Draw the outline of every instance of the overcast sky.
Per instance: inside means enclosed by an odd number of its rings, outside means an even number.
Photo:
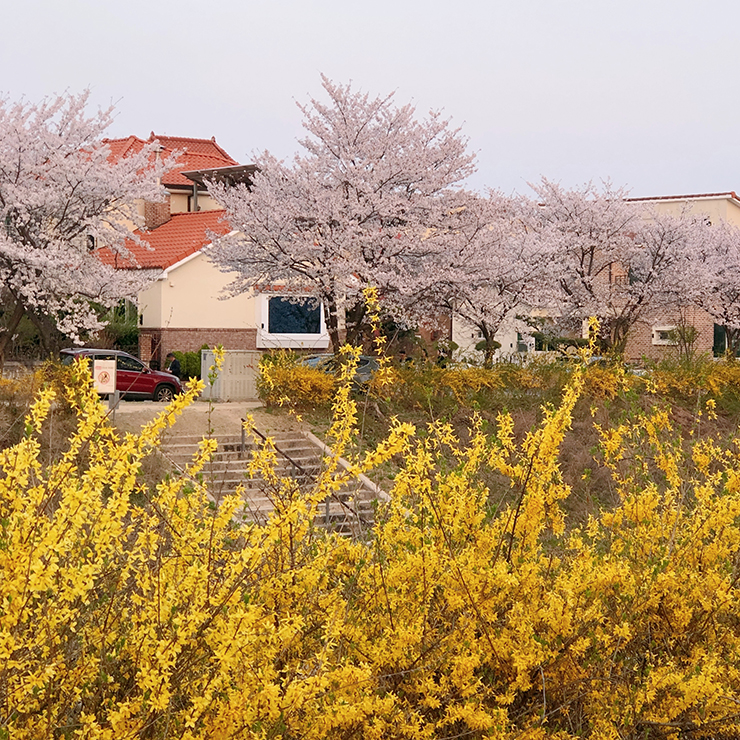
[[[22,96],[32,101],[57,92],[91,89],[95,105],[115,104],[118,112],[111,136],[162,134],[213,137],[237,160],[248,163],[256,151],[267,149],[283,159],[297,151],[301,116],[295,104],[321,94],[320,73],[377,95],[395,91],[398,103],[414,102],[421,118],[431,108],[443,110],[464,131],[478,157],[478,170],[470,185],[522,192],[543,175],[571,186],[608,178],[639,196],[740,190],[739,147],[736,129],[740,112],[737,53],[740,30],[740,3],[723,0],[465,0],[199,0],[28,0],[8,2],[3,7],[0,49],[0,91],[14,100]]]

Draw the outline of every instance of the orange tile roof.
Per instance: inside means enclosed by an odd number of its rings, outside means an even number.
[[[169,221],[151,231],[140,230],[135,233],[151,248],[131,242],[126,245],[132,256],[134,261],[104,248],[99,251],[100,258],[106,264],[125,269],[148,268],[168,268],[190,255],[196,253],[211,241],[210,234],[223,235],[231,229],[224,219],[225,210],[213,210],[190,213],[177,213],[172,215]]]
[[[139,152],[146,142],[138,137],[133,135],[123,139],[105,139],[104,141],[108,146],[111,152],[111,159],[115,160],[127,155],[127,154]]]
[[[162,184],[166,187],[187,187],[192,188],[193,182],[179,173],[183,171],[190,171],[223,167],[235,165],[239,163],[231,157],[215,142],[215,138],[209,139],[201,139],[181,137],[157,136],[152,132],[147,141],[135,136],[130,136],[124,139],[109,139],[105,140],[111,151],[111,158],[117,159],[131,153],[140,151],[145,144],[158,140],[162,147],[161,156],[166,158],[177,152],[179,156],[175,167],[164,174],[162,178]]]
[[[149,140],[152,141],[156,139],[165,147],[172,150],[177,149],[187,150],[190,153],[216,157],[229,160],[231,164],[238,164],[216,142],[215,137],[207,139],[168,136],[164,135],[156,135],[152,131]]]

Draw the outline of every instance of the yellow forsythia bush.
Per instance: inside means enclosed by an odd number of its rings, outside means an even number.
[[[336,378],[331,373],[301,364],[294,352],[278,351],[265,356],[260,364],[260,372],[258,380],[258,389],[261,399],[269,405],[287,406],[289,408],[302,408],[329,405],[334,395],[337,384]]]
[[[390,365],[386,366],[370,380],[369,388],[372,393],[406,407],[419,406],[426,409],[431,398],[441,403],[448,399],[453,399],[457,404],[468,405],[481,393],[489,393],[503,387],[504,383],[496,369],[486,369],[479,367],[462,367],[444,368],[429,364],[419,366],[397,367]]]
[[[740,361],[734,360],[725,361],[712,362],[707,372],[706,383],[707,390],[715,394],[720,393],[728,387],[732,388],[736,390],[740,390]]]
[[[459,402],[464,402],[471,393],[476,393],[484,389],[492,390],[503,386],[501,379],[494,371],[478,367],[469,368],[454,368],[447,370],[440,367],[439,374],[439,386],[450,390]]]
[[[570,493],[559,472],[558,453],[584,385],[584,368],[575,368],[559,407],[544,409],[542,423],[517,441],[511,416],[501,413],[491,437],[476,420],[464,445],[447,424],[434,423],[421,436],[409,425],[394,423],[387,439],[340,474],[333,456],[308,491],[274,475],[271,444],[256,454],[250,468],[270,480],[275,512],[264,527],[242,521],[238,495],[214,502],[197,475],[215,445],[207,439],[186,472],[150,488],[138,480],[139,465],[198,389],[178,398],[138,435],[121,436],[109,424],[84,370],[66,392],[79,421],[66,453],[55,463],[41,460],[38,441],[53,394],[42,390],[28,418],[24,440],[0,455],[0,738],[140,738],[300,738],[446,740],[459,738],[532,739],[661,738],[678,733],[730,736],[740,730],[740,476],[737,439],[725,445],[707,438],[688,448],[674,432],[666,408],[600,430],[602,463],[611,471],[620,503],[579,530],[567,527],[561,503]],[[390,496],[368,541],[353,541],[325,533],[312,524],[318,505],[344,481],[392,458],[400,464]],[[357,411],[349,392],[352,364],[341,370],[330,436],[337,454],[347,456]],[[481,483],[484,470],[495,470],[504,482],[505,500]]]
[[[732,396],[740,393],[740,362],[734,359],[725,359],[713,360],[701,357],[698,361],[682,365],[674,363],[663,363],[652,369],[647,377],[647,387],[652,393],[677,398],[692,398],[697,395],[710,394],[719,399],[723,396]]]
[[[586,397],[599,400],[612,399],[616,397],[620,391],[627,390],[629,386],[629,382],[624,373],[617,367],[603,367],[593,366],[588,368],[585,374],[585,383],[584,392]],[[635,381],[634,376],[630,380]]]

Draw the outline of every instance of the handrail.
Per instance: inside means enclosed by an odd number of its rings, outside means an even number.
[[[302,435],[320,449],[325,454],[336,459],[340,466],[346,470],[350,470],[351,464],[346,460],[338,455],[327,445],[310,432],[306,432]],[[390,501],[390,496],[372,481],[363,474],[358,474],[356,478],[366,490],[370,490],[380,499],[386,502]],[[328,515],[329,499],[334,500],[356,517],[360,523],[367,526],[369,522],[338,496],[336,492],[332,492],[325,501],[326,511],[325,517],[328,522]],[[287,460],[311,482],[316,482],[318,478],[304,469],[300,464],[295,461],[285,452],[273,444],[274,449]],[[245,426],[246,420],[242,419],[240,454],[244,454],[246,450],[246,431]],[[266,443],[268,438],[252,426],[251,430]]]
[[[280,454],[304,476],[313,481],[316,481],[316,476],[305,470],[299,463],[294,460],[285,452],[272,442],[273,446],[276,452]],[[246,419],[241,419],[242,424],[241,431],[240,455],[243,456],[246,450],[246,431],[245,427]],[[252,432],[261,438],[263,442],[267,442],[268,438],[260,432],[256,428],[252,427]]]
[[[321,449],[324,454],[337,459],[338,464],[346,470],[350,470],[351,464],[346,460],[334,452],[331,448],[310,432],[305,432],[304,435],[310,442]],[[355,476],[363,485],[367,489],[374,493],[380,499],[386,502],[391,500],[390,495],[382,489],[365,475],[360,473]]]

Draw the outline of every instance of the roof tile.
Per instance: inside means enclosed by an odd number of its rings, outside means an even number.
[[[181,137],[157,136],[153,132],[147,141],[133,135],[123,139],[105,139],[111,151],[111,158],[116,159],[141,150],[148,143],[158,140],[162,147],[161,156],[166,159],[175,152],[179,154],[175,167],[162,175],[162,184],[166,187],[192,187],[194,183],[180,173],[184,171],[191,171],[231,166],[239,164],[219,146],[214,139],[202,139]]]
[[[125,244],[133,259],[114,253],[106,248],[99,250],[100,258],[106,264],[125,269],[148,268],[168,268],[190,255],[195,253],[211,242],[211,234],[222,235],[231,230],[224,216],[225,210],[213,210],[190,213],[177,213],[172,215],[169,221],[151,231],[139,230],[135,232],[149,247],[131,242]]]

